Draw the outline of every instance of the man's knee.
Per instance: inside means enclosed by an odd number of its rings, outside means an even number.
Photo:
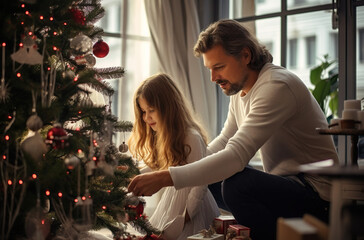
[[[247,174],[243,173],[245,171],[242,171],[226,179],[222,182],[222,196],[227,205],[228,204],[235,199],[243,196],[250,192],[249,190],[250,186],[249,181],[246,181]]]

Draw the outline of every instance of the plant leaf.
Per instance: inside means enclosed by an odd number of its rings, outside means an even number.
[[[310,74],[310,80],[313,85],[319,84],[317,83],[321,80],[321,76],[323,69],[321,65],[320,65],[316,67],[311,69]]]
[[[325,104],[325,100],[330,94],[330,88],[331,86],[329,81],[325,80],[322,80],[318,82],[312,92],[313,96],[315,97],[321,108],[324,113],[326,114]]]
[[[334,91],[336,92],[332,92],[330,95],[329,107],[332,113],[332,114],[334,117],[337,116],[338,108],[338,91]]]

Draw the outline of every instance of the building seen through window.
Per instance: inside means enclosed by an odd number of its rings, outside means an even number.
[[[312,88],[309,78],[311,68],[320,64],[324,55],[328,55],[330,60],[336,60],[339,65],[339,39],[338,29],[332,29],[332,0],[252,0],[248,1],[230,0],[224,3],[229,4],[230,18],[236,19],[253,31],[259,40],[270,50],[274,59],[273,63],[286,67],[300,77],[308,87]],[[101,0],[107,14],[97,23],[104,29],[105,33],[103,39],[110,46],[110,52],[108,56],[97,60],[96,67],[123,66],[126,71],[125,76],[120,79],[108,80],[114,88],[116,93],[111,100],[113,113],[118,116],[120,120],[133,120],[132,95],[140,81],[156,72],[155,61],[150,60],[154,58],[144,6],[144,0]],[[357,29],[356,44],[356,79],[347,79],[344,81],[356,81],[356,98],[361,100],[364,96],[364,6],[356,6],[356,25]],[[352,1],[358,5],[363,5],[363,0]],[[282,10],[283,6],[287,9]]]

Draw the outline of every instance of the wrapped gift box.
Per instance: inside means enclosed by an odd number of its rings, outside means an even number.
[[[224,240],[224,235],[220,234],[214,234],[210,236],[212,237],[207,237],[202,234],[197,234],[190,236],[186,239],[189,240]]]
[[[227,233],[227,228],[231,225],[237,224],[237,222],[233,216],[226,215],[222,215],[214,219],[214,226],[216,233],[226,235]]]
[[[277,240],[283,240],[287,239],[292,240],[302,240],[321,239],[319,236],[318,229],[314,226],[306,222],[304,219],[300,218],[284,218],[280,217],[277,221]]]
[[[229,225],[227,232],[230,233],[231,233],[235,236],[245,236],[249,237],[250,235],[250,228],[247,227],[239,224],[235,224],[233,225]]]

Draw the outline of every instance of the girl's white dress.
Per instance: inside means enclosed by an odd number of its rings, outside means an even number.
[[[166,187],[156,208],[149,220],[152,225],[158,229],[163,231],[163,238],[167,240],[184,240],[189,236],[193,235],[204,229],[208,229],[213,223],[214,218],[220,215],[218,207],[212,195],[205,184],[204,186],[188,187],[177,190],[173,187]],[[190,130],[186,139],[186,143],[191,147],[191,151],[186,162],[190,163],[196,161],[197,161],[205,156],[206,152],[206,146],[201,136],[197,131],[192,129]],[[185,225],[185,216],[187,210],[190,220]]]

